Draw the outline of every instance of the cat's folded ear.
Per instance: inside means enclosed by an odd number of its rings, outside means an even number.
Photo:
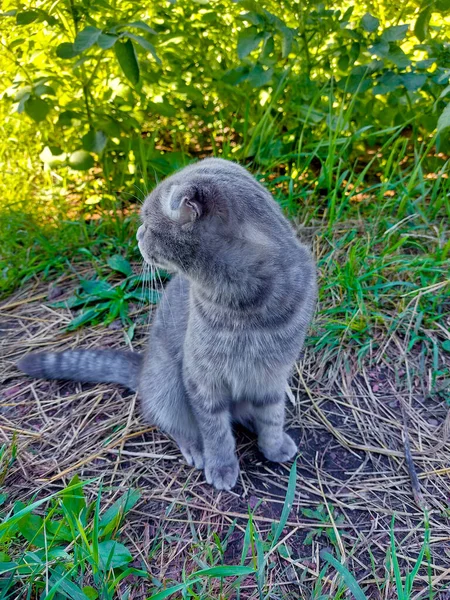
[[[163,205],[168,216],[173,220],[178,222],[182,225],[194,222],[202,216],[204,209],[201,190],[197,186],[191,185],[173,185],[170,189]]]

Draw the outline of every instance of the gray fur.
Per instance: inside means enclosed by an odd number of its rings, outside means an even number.
[[[257,431],[259,448],[269,460],[279,462],[290,460],[298,450],[293,441],[284,431],[285,386],[301,350],[316,304],[316,277],[314,261],[306,247],[299,243],[292,228],[271,196],[244,168],[223,159],[207,159],[183,169],[158,185],[145,201],[142,211],[143,224],[138,231],[139,248],[145,260],[177,273],[168,285],[153,322],[147,353],[139,370],[138,359],[125,358],[124,364],[133,365],[132,382],[140,372],[138,388],[145,417],[172,436],[189,464],[205,470],[206,479],[218,489],[230,489],[235,485],[239,471],[231,422],[238,421]],[[119,366],[109,369],[105,364],[98,369],[84,369],[83,375],[74,367],[57,370],[29,367],[26,372],[35,375],[85,379],[87,371],[99,381],[118,381],[134,387],[119,377]]]
[[[86,382],[108,382],[119,383],[133,390],[137,390],[142,362],[142,356],[137,353],[112,350],[99,350],[83,350],[67,351],[56,353],[34,353],[24,356],[17,364],[18,368],[33,377],[45,378],[49,379],[53,378]]]

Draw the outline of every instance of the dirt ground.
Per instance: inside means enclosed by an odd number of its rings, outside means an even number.
[[[386,573],[393,569],[386,557],[390,542],[391,519],[394,514],[397,551],[403,573],[411,571],[424,541],[424,509],[427,509],[431,534],[429,565],[425,562],[415,583],[413,598],[425,597],[430,577],[437,597],[445,598],[450,579],[450,419],[443,395],[430,393],[429,366],[405,349],[407,342],[394,335],[360,364],[354,354],[343,346],[337,356],[308,347],[291,383],[296,405],[288,404],[288,426],[300,444],[296,498],[281,540],[290,552],[273,554],[273,567],[267,576],[279,598],[309,597],[324,565],[318,551],[327,546],[334,555],[343,554],[348,567],[374,599],[397,597]],[[224,561],[232,565],[240,562],[244,532],[250,509],[254,510],[254,522],[264,539],[281,514],[290,468],[265,462],[251,434],[237,432],[241,474],[237,487],[231,493],[216,492],[204,482],[203,474],[184,465],[175,445],[164,434],[142,421],[137,397],[117,385],[94,385],[31,380],[15,369],[15,362],[28,351],[99,347],[127,348],[121,325],[89,327],[68,334],[64,329],[72,316],[69,310],[51,307],[55,285],[64,299],[76,288],[76,276],[67,276],[53,283],[50,293],[48,283],[33,281],[0,305],[1,376],[0,443],[8,442],[17,431],[18,454],[5,482],[12,499],[44,495],[61,488],[77,472],[81,478],[98,478],[111,502],[123,490],[133,485],[142,489],[142,499],[130,515],[123,532],[154,577],[162,581],[181,581],[183,569],[199,568],[194,559],[211,540],[214,532],[223,538],[235,520],[236,525],[228,540]],[[142,349],[149,321],[147,308],[134,307],[134,318],[138,320],[134,342],[127,344],[136,350]],[[404,458],[408,444],[420,487],[413,490],[411,469]],[[332,568],[324,579],[324,589],[331,591],[336,584]],[[249,582],[244,597],[257,598],[256,584]],[[94,495],[98,482],[89,486]]]

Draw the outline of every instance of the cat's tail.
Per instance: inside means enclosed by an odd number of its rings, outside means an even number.
[[[103,382],[121,384],[136,392],[138,385],[143,357],[140,353],[112,350],[71,350],[58,353],[49,353],[45,352],[31,353],[19,360],[17,365],[20,370],[33,377],[51,379],[59,379],[98,383]]]

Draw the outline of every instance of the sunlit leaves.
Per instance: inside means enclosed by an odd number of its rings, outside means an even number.
[[[81,31],[77,35],[74,42],[74,48],[75,52],[80,53],[88,49],[94,45],[97,41],[101,33],[101,30],[95,27],[91,26],[87,26]]]
[[[445,108],[442,113],[438,120],[437,129],[439,133],[441,133],[445,130],[449,129],[450,127],[450,102]]]
[[[34,121],[38,123],[44,120],[50,110],[49,104],[44,100],[40,98],[35,96],[31,96],[25,101],[24,106],[25,111]]]
[[[31,10],[26,10],[28,11],[18,12],[16,15],[16,23],[19,25],[27,25],[32,23],[38,19],[39,17],[39,13],[35,11]]]
[[[427,75],[423,74],[411,72],[407,72],[409,73],[404,73],[401,77],[403,84],[408,91],[414,91],[421,88],[425,84],[427,80]]]
[[[152,55],[159,64],[161,64],[161,61],[156,52],[154,45],[145,38],[143,36],[137,35],[127,32],[125,35],[129,38],[135,41],[143,48],[152,54]]]
[[[258,47],[264,38],[264,35],[257,30],[256,27],[251,27],[244,30],[239,33],[237,48],[238,58],[243,59],[246,57],[254,50]]]
[[[109,34],[110,33],[101,33],[98,37],[97,41],[97,45],[102,49],[108,49],[112,47],[114,45],[118,38],[118,36]]]
[[[59,148],[52,147],[46,146],[40,154],[39,157],[43,162],[47,164],[51,167],[55,167],[64,163],[66,158],[66,154]]]
[[[399,46],[394,45],[390,47],[389,52],[387,56],[390,61],[394,63],[397,67],[403,69],[410,65],[411,61],[405,53]]]
[[[120,255],[116,254],[109,258],[107,262],[110,267],[114,270],[119,272],[127,276],[132,276],[132,268],[129,262],[125,258]]]
[[[370,14],[371,13],[367,13],[362,17],[361,21],[361,25],[365,31],[371,33],[375,32],[378,28],[380,23],[379,24],[379,19],[378,19]]]
[[[101,541],[98,546],[100,565],[103,570],[107,570],[124,566],[134,559],[128,549],[122,544],[114,540]]]
[[[114,46],[115,54],[122,70],[127,79],[134,85],[139,84],[140,74],[140,70],[134,46],[130,38],[125,41],[118,41]]]
[[[125,29],[132,28],[137,28],[142,30],[150,34],[152,34],[156,35],[156,31],[153,29],[146,23],[141,20],[140,20],[128,23],[126,23],[121,25],[121,28]]]
[[[291,52],[294,38],[294,33],[291,28],[285,27],[280,28],[280,32],[282,36],[282,58],[286,58]]]
[[[69,160],[69,165],[72,169],[77,170],[88,170],[94,166],[94,160],[90,153],[84,150],[77,150],[70,155]]]
[[[397,25],[389,27],[383,31],[381,38],[385,41],[388,42],[400,41],[404,38],[410,26],[406,24],[404,25]]]
[[[57,46],[56,50],[56,54],[59,58],[66,59],[70,59],[76,56],[78,53],[75,49],[74,44],[69,42],[64,42]]]
[[[266,84],[272,79],[273,69],[264,69],[261,65],[257,64],[249,73],[247,77],[247,81],[255,88],[261,87]]]
[[[414,33],[420,42],[424,41],[427,38],[429,29],[429,22],[432,14],[431,7],[427,6],[424,10],[421,11],[416,21],[414,28]]]
[[[88,133],[83,136],[82,141],[83,149],[89,152],[94,152],[100,154],[104,149],[106,145],[107,141],[107,137],[104,132],[100,130],[96,131],[91,129]]]
[[[436,0],[435,3],[436,10],[443,13],[446,13],[450,11],[450,0]]]

